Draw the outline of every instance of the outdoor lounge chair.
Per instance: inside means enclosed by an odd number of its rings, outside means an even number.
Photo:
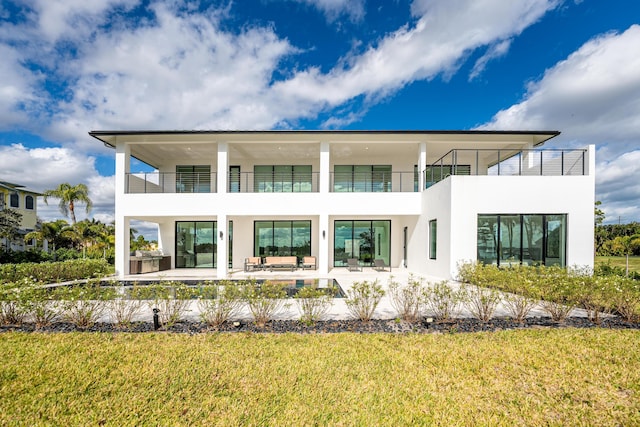
[[[357,259],[353,258],[349,258],[348,260],[347,258],[347,267],[349,271],[362,271],[362,267],[359,264]]]
[[[373,268],[377,271],[387,271],[387,268],[390,273],[391,269],[390,266],[386,265],[384,260],[382,259],[374,259],[374,266]]]
[[[261,257],[250,257],[245,259],[244,267],[244,271],[246,272],[258,270],[262,269],[262,266]]]
[[[306,269],[313,269],[313,270],[317,269],[316,261],[316,257],[312,256],[304,256],[303,259],[302,266],[303,270]]]

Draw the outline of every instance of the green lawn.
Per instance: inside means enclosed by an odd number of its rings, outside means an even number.
[[[184,334],[0,333],[0,425],[164,425],[461,425],[465,426],[562,425],[640,425],[640,332],[599,329],[580,330],[567,328],[468,334],[395,335],[391,334],[270,335],[266,334]]]
[[[608,262],[613,266],[625,268],[626,264],[626,257],[622,256],[596,256],[595,261],[596,265],[600,264],[604,264]],[[629,267],[630,271],[640,272],[640,257],[636,256],[630,256],[629,259]]]

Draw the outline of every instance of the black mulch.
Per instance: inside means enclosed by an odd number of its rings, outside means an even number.
[[[459,319],[449,322],[440,322],[435,318],[431,323],[425,320],[415,323],[409,323],[397,320],[384,320],[376,319],[366,322],[355,320],[329,320],[307,325],[295,320],[279,320],[271,321],[261,328],[251,321],[229,322],[216,329],[199,322],[180,322],[168,328],[161,328],[157,332],[166,332],[196,334],[221,332],[225,333],[242,332],[265,333],[291,333],[314,334],[349,332],[360,333],[460,333],[469,332],[572,327],[577,328],[640,329],[640,323],[626,322],[618,317],[608,318],[598,325],[583,317],[572,317],[561,323],[557,323],[546,317],[527,318],[524,323],[519,323],[509,318],[495,318],[486,323],[473,319]],[[9,331],[38,332],[74,332],[78,331],[93,332],[155,332],[152,322],[136,322],[125,328],[119,328],[111,323],[97,323],[87,328],[79,328],[70,323],[56,322],[38,329],[34,324],[28,323],[21,325],[0,325],[0,333]]]

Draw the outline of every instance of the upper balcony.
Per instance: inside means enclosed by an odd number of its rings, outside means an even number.
[[[424,172],[425,188],[429,187],[451,175],[482,175],[505,176],[580,176],[588,174],[588,150],[584,149],[453,149],[434,162],[427,166]]]

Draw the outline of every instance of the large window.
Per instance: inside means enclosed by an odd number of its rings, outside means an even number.
[[[493,214],[489,215],[478,215],[477,232],[477,251],[478,261],[489,264],[506,265],[520,264],[529,265],[566,265],[566,215],[526,214],[518,214],[498,215]]]
[[[437,256],[437,220],[430,220],[429,223],[429,259],[435,260]]]
[[[334,192],[390,192],[392,189],[391,183],[392,173],[392,169],[391,165],[334,165],[334,182],[333,184]]]
[[[254,256],[296,256],[299,258],[311,255],[311,221],[254,221]]]
[[[33,210],[34,208],[34,200],[33,196],[29,195],[28,194],[25,198],[25,208],[28,210]]]
[[[214,268],[217,266],[216,262],[217,242],[216,238],[217,234],[217,221],[180,221],[176,223],[176,268]]]
[[[13,208],[19,208],[19,195],[16,193],[12,193],[10,196],[10,207]]]
[[[362,265],[372,265],[375,259],[383,259],[387,265],[391,265],[390,260],[391,242],[390,237],[391,225],[391,221],[387,220],[336,220],[334,223],[334,266],[343,266],[347,265],[347,259],[352,258],[357,258]]]
[[[254,191],[259,192],[312,192],[312,165],[256,165],[254,168]]]
[[[183,193],[207,193],[211,192],[211,167],[208,165],[188,165],[184,166],[176,166],[176,192]]]

